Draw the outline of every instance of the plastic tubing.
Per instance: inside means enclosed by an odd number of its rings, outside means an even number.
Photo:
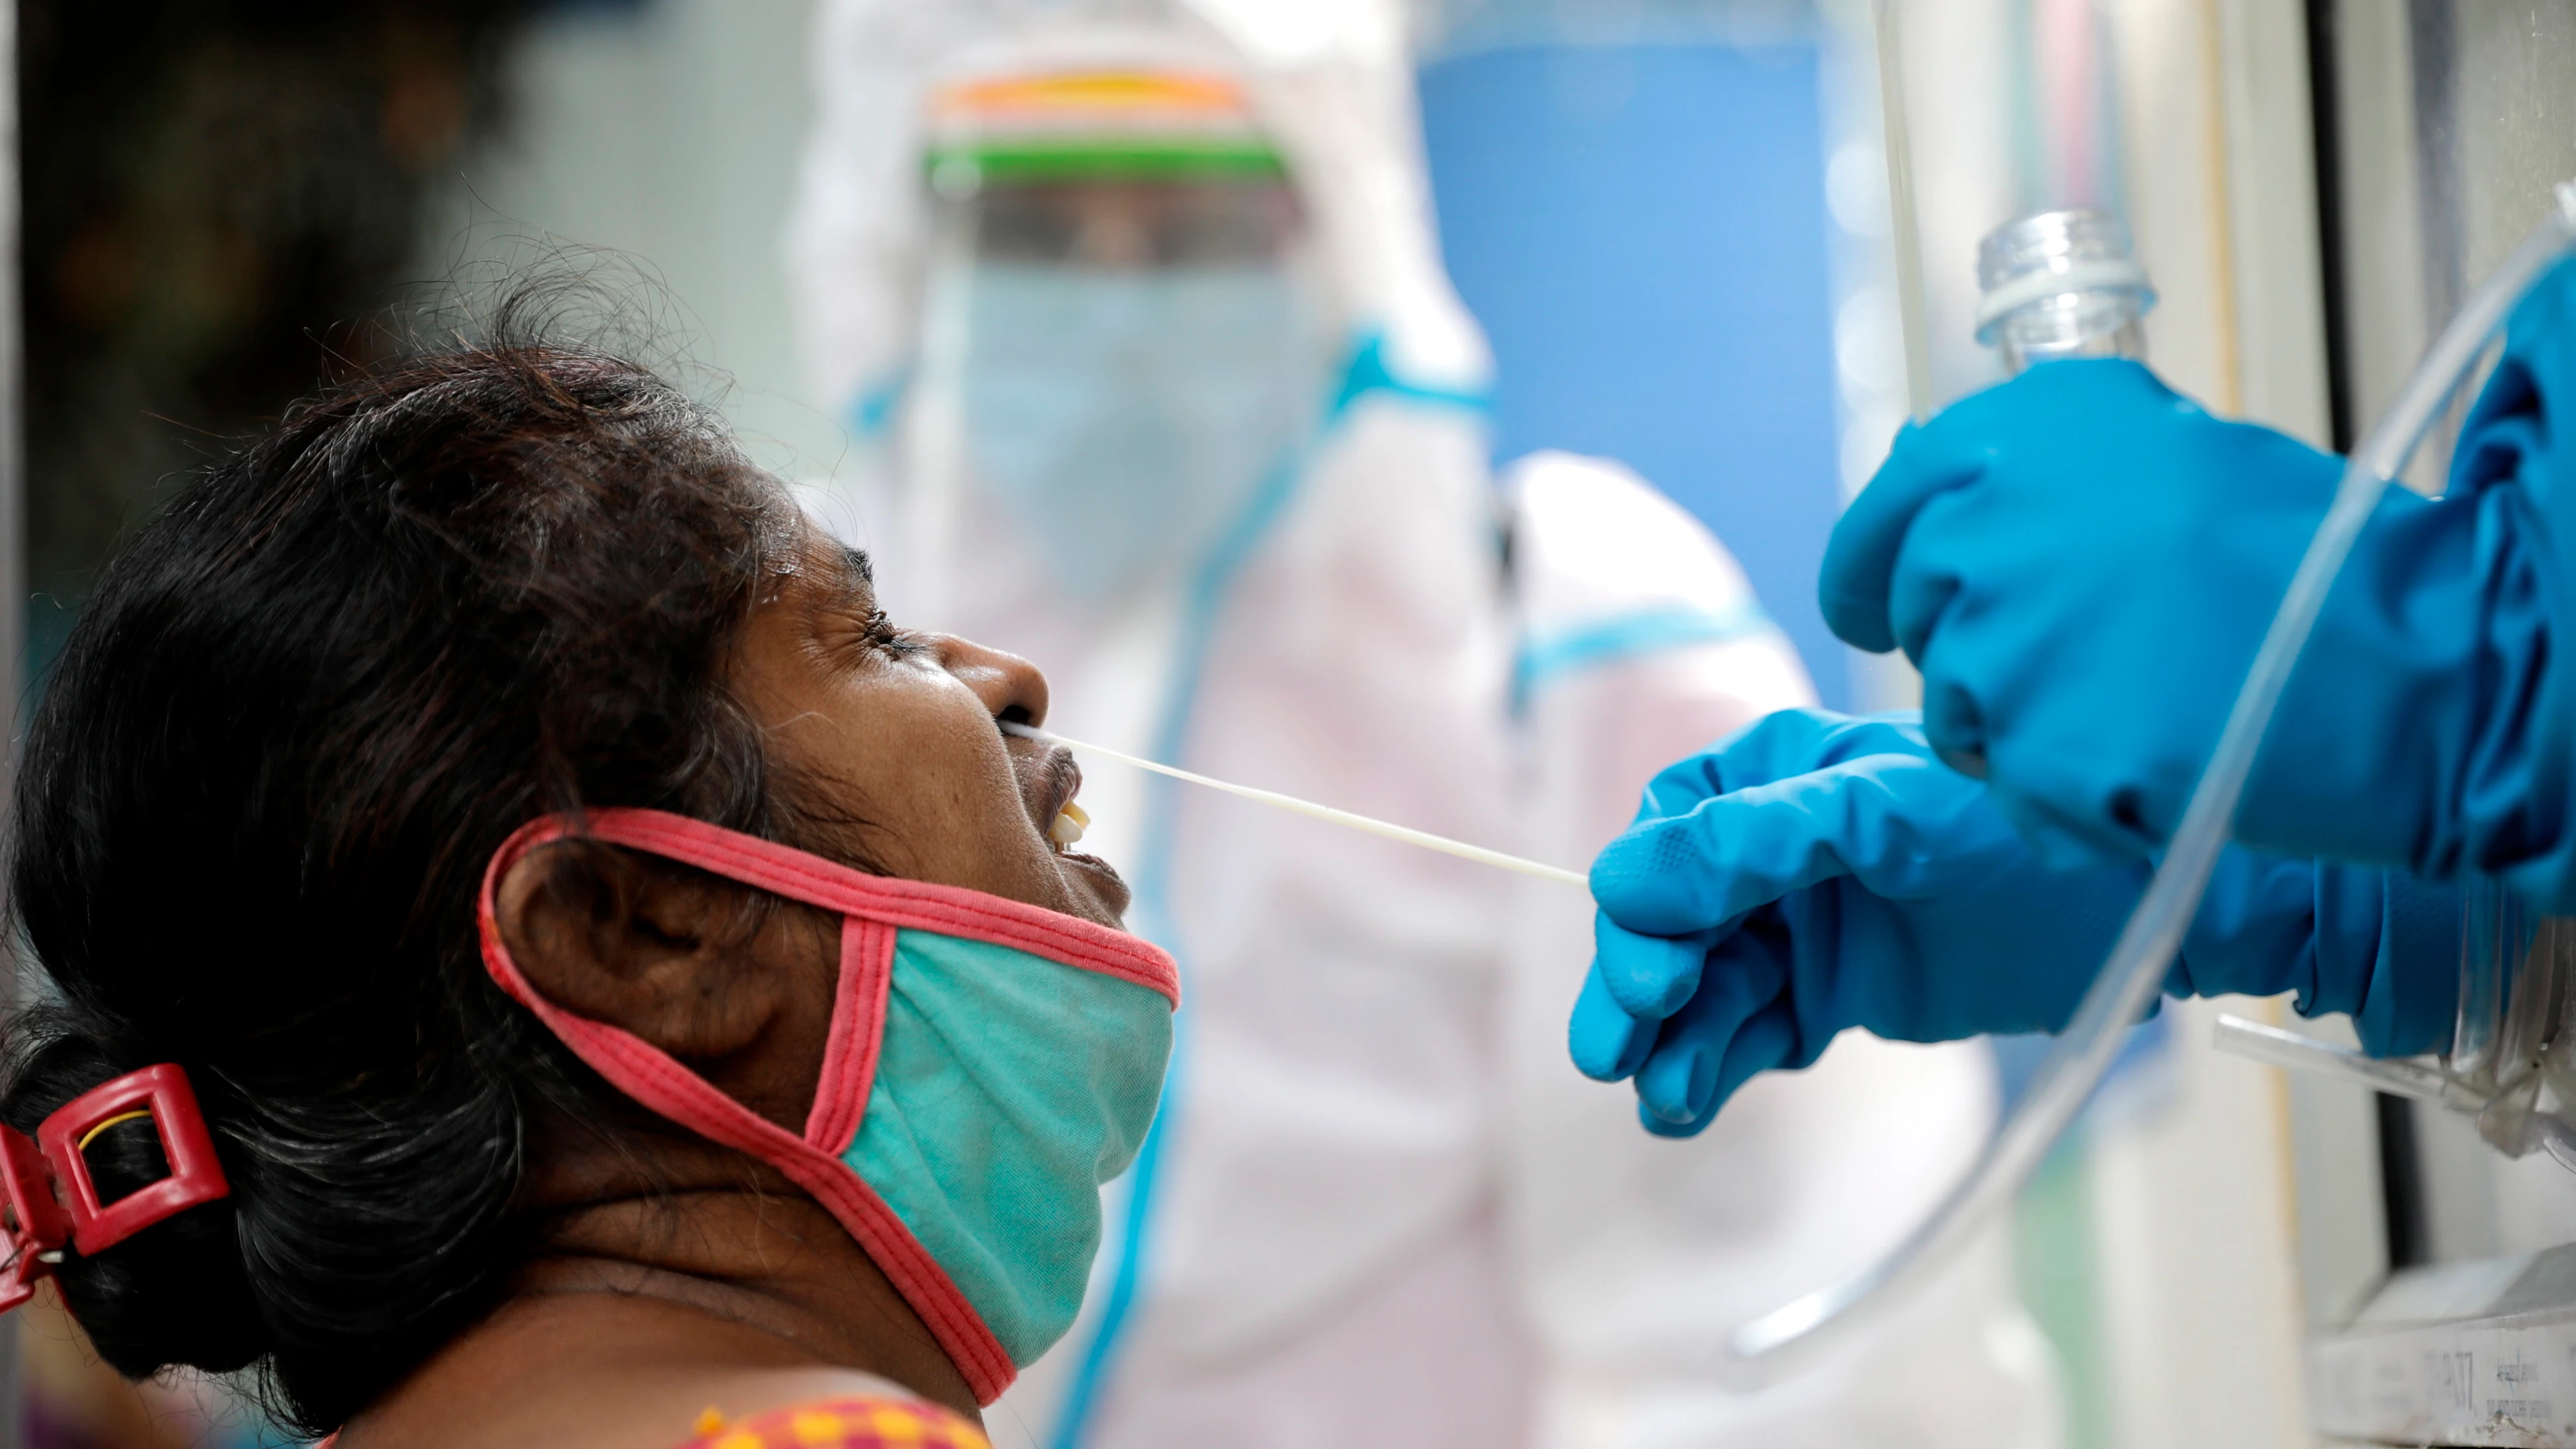
[[[2300,562],[2165,856],[2095,982],[2044,1060],[2026,1096],[1965,1177],[1920,1226],[1887,1255],[1857,1275],[1795,1300],[1740,1327],[1729,1342],[1731,1377],[1744,1385],[1776,1381],[1821,1350],[1880,1319],[1902,1293],[1944,1267],[2017,1192],[2101,1082],[2130,1024],[2138,1021],[2160,987],[2215,865],[2267,725],[2331,585],[2377,502],[2528,286],[2576,242],[2576,181],[2557,187],[2555,208],[2466,303],[2408,379],[2397,399],[2349,460],[2336,496]]]
[[[2362,1053],[2228,1013],[2221,1013],[2214,1023],[2213,1044],[2222,1051],[2271,1066],[2337,1080],[2451,1108],[2473,1111],[2483,1109],[2489,1098],[2447,1078],[2440,1069],[2416,1061],[2372,1059]]]

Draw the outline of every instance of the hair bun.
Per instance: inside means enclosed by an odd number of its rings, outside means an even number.
[[[267,1336],[245,1273],[233,1198],[198,1204],[89,1258],[67,1248],[55,1275],[65,1301],[104,1359],[129,1378],[140,1378],[177,1363],[222,1373],[247,1366],[266,1350]],[[21,1040],[34,1040],[0,1099],[0,1117],[29,1134],[52,1110],[128,1069],[94,1041],[47,1029],[41,1011],[20,1020]],[[166,1177],[170,1169],[153,1122],[137,1117],[96,1131],[83,1152],[102,1201],[111,1202]],[[238,1192],[243,1180],[225,1164]]]

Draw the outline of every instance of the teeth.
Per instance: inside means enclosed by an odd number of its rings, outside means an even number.
[[[1077,804],[1069,801],[1062,808],[1048,830],[1049,837],[1057,847],[1070,847],[1083,839],[1090,820],[1088,813]]]

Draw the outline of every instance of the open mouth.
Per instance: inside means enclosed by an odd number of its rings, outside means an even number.
[[[1054,854],[1087,861],[1093,858],[1072,851],[1084,837],[1092,818],[1076,799],[1084,779],[1070,749],[1057,744],[1016,759],[1028,813]]]
[[[1074,752],[1058,743],[1024,750],[1020,741],[1013,741],[1009,759],[1020,780],[1020,797],[1028,808],[1028,820],[1046,840],[1046,848],[1061,864],[1083,874],[1099,897],[1110,904],[1110,911],[1126,911],[1127,886],[1111,863],[1076,849],[1093,818],[1073,798],[1082,792],[1082,767],[1074,763]]]
[[[1113,866],[1099,857],[1076,850],[1092,820],[1075,798],[1083,784],[1082,773],[1070,749],[1060,744],[1026,748],[1015,739],[1010,752],[1029,818],[1056,860],[1091,881],[1091,888],[1114,913],[1124,913],[1128,887]]]
[[[1090,823],[1090,816],[1076,801],[1066,800],[1045,833],[1051,844],[1060,855],[1082,840]]]
[[[1014,750],[1024,798],[1031,821],[1058,855],[1081,838],[1090,818],[1074,800],[1083,783],[1081,772],[1069,749],[1056,744],[1021,756]]]

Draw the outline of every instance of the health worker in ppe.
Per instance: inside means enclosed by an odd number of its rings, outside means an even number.
[[[814,507],[876,553],[888,597],[1045,661],[1063,734],[1544,859],[1583,860],[1616,833],[1647,774],[1677,751],[1812,695],[1717,541],[1635,477],[1602,462],[1548,454],[1494,478],[1480,404],[1490,365],[1436,258],[1398,6],[1077,6],[834,0],[820,17],[818,119],[791,243],[819,389],[850,404],[873,476],[813,492]],[[1616,1130],[1623,1106],[1562,1069],[1562,1003],[1576,987],[1591,911],[1581,893],[1186,790],[1089,760],[1090,848],[1127,865],[1140,896],[1131,920],[1182,959],[1188,1003],[1155,1136],[1108,1206],[1113,1230],[1080,1324],[990,1416],[998,1443],[1293,1445],[1397,1437],[1425,1445],[1910,1441],[2048,1445],[2056,1430],[2046,1357],[1993,1257],[1963,1265],[1947,1291],[1799,1385],[1739,1397],[1717,1383],[1723,1330],[1776,1298],[1824,1284],[1886,1246],[1965,1164],[1992,1121],[1991,1069],[1973,1047],[1925,1051],[1867,1042],[1748,1100],[1739,1120],[1686,1155]]]
[[[2133,362],[2050,362],[1907,431],[1834,533],[1820,585],[1828,622],[1857,647],[1904,650],[1924,674],[1920,721],[1780,715],[1665,773],[1634,827],[1595,861],[1599,951],[1575,1010],[1571,1046],[1587,1074],[1633,1078],[1650,1131],[1694,1131],[1754,1072],[1803,1063],[1846,1026],[1910,1040],[2057,1026],[2067,1018],[2170,834],[2342,470],[2339,460],[2265,428],[2216,419]],[[2338,575],[2258,753],[2223,857],[2168,985],[2178,992],[2298,990],[2301,1011],[2351,1013],[2365,1048],[2386,1056],[2446,1047],[2458,994],[2460,882],[2490,876],[2544,915],[2576,911],[2576,703],[2552,642],[2570,629],[2570,540],[2576,538],[2576,264],[2561,263],[2511,314],[2500,359],[2465,419],[2442,497],[2389,490]]]

